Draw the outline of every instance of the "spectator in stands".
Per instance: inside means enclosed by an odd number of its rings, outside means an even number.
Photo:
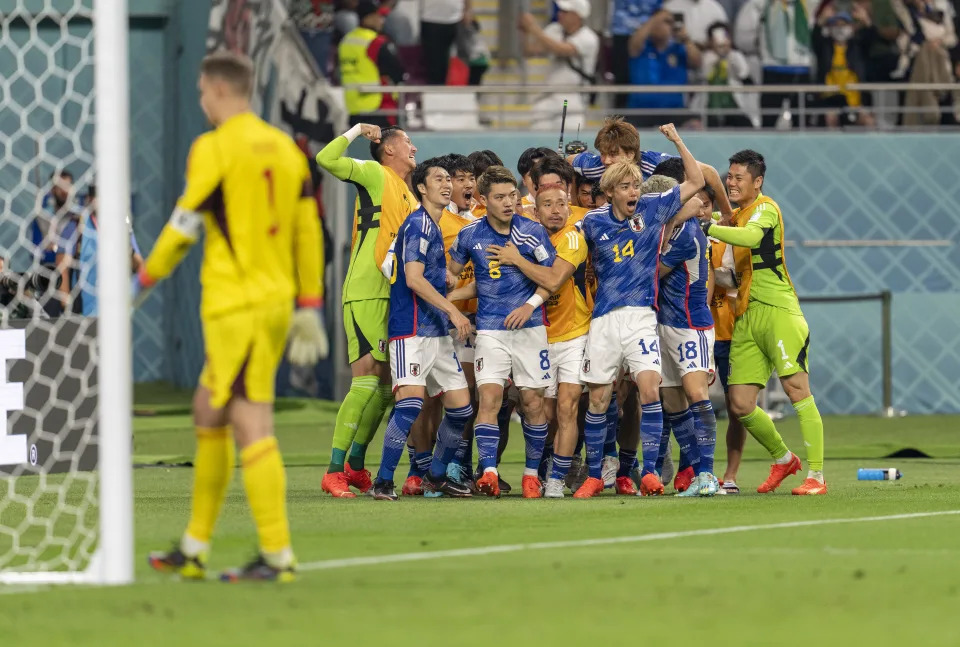
[[[760,126],[759,107],[759,96],[755,93],[738,92],[734,89],[752,83],[749,66],[745,56],[732,46],[732,36],[729,25],[724,22],[716,22],[708,28],[708,48],[703,54],[700,74],[708,85],[730,86],[731,91],[723,93],[699,94],[691,101],[691,108],[698,110],[708,108],[712,111],[738,111],[730,114],[709,114],[707,125],[711,128],[748,128]]]
[[[614,78],[614,82],[619,85],[626,85],[630,83],[629,54],[628,44],[631,36],[657,12],[662,7],[662,0],[614,0],[610,26],[610,31],[612,35],[611,68]],[[616,109],[626,107],[629,95],[619,94],[614,96],[614,102]]]
[[[702,59],[700,50],[689,38],[682,24],[676,27],[672,12],[660,10],[637,30],[629,40],[630,68],[630,83],[638,85],[686,85],[688,81],[688,69],[699,69]],[[662,112],[633,116],[628,120],[639,128],[650,127],[684,119],[677,111],[684,108],[684,93],[635,93],[630,95],[628,106],[632,108],[658,109]]]
[[[30,235],[35,268],[40,269],[52,278],[60,274],[58,267],[58,253],[70,243],[63,238],[64,229],[80,220],[80,209],[74,198],[74,176],[69,170],[63,169],[52,174],[50,190],[40,197],[36,215],[30,226]],[[37,295],[47,314],[54,317],[59,315],[69,302],[62,293]]]
[[[292,19],[297,26],[305,44],[315,59],[319,69],[324,76],[330,78],[331,51],[334,34],[334,7],[333,0],[294,0],[290,11]]]
[[[759,59],[762,83],[766,85],[793,85],[810,83],[813,60],[811,37],[811,25],[804,0],[750,0],[739,12],[735,26],[734,43],[746,55],[754,55]],[[762,119],[764,127],[774,127],[787,108],[792,109],[792,126],[798,125],[798,96],[797,92],[775,93],[766,92],[761,95],[761,106],[764,112]]]
[[[457,56],[467,63],[469,70],[468,85],[477,86],[481,84],[482,78],[488,68],[491,55],[490,49],[481,32],[480,23],[474,19],[470,24],[463,23],[459,26],[456,45],[457,49]]]
[[[423,62],[426,73],[427,84],[442,85],[446,84],[452,47],[456,38],[459,23],[471,23],[473,19],[471,0],[420,0],[421,17],[420,34]]]
[[[682,22],[690,38],[698,47],[705,48],[709,37],[709,27],[716,23],[728,23],[730,19],[722,5],[716,0],[666,0],[663,7],[667,11],[672,12],[677,26]]]
[[[390,13],[386,16],[383,29],[383,33],[398,47],[408,47],[418,44],[418,40],[411,17],[404,11],[394,10],[396,8],[397,0],[383,0],[380,5],[390,9]]]
[[[865,81],[867,60],[864,21],[856,21],[848,12],[836,11],[831,7],[820,14],[812,36],[812,44],[816,60],[817,77],[815,81],[819,84],[844,86]],[[822,116],[822,121],[828,128],[837,128],[844,124],[854,124],[864,126],[874,126],[872,114],[861,109],[869,103],[870,97],[858,91],[846,90],[835,93],[825,93],[815,101],[817,107],[833,109]],[[861,17],[868,20],[870,16],[863,16],[861,7]]]
[[[393,45],[381,32],[388,9],[371,0],[360,0],[356,8],[361,24],[345,36],[338,47],[341,83],[345,86],[353,84],[376,85],[400,84],[404,77],[404,71]],[[345,101],[351,124],[368,123],[383,127],[397,124],[396,115],[372,114],[382,111],[395,111],[398,107],[396,94],[381,92],[363,92],[348,87],[345,91]]]
[[[590,14],[589,0],[556,0],[557,20],[544,28],[540,27],[532,13],[522,13],[519,17],[519,27],[528,37],[525,47],[525,55],[532,56],[546,54],[549,59],[549,68],[546,75],[546,86],[587,86],[593,83],[600,46],[599,36],[584,23]],[[582,94],[556,93],[545,93],[538,98],[532,110],[532,127],[536,129],[559,130],[563,99],[568,100],[567,125],[572,128],[579,125],[586,126],[586,109],[588,101]]]
[[[355,29],[359,26],[359,19],[357,14],[358,0],[336,0],[333,23],[334,29],[334,41],[337,45],[347,34]]]
[[[902,75],[908,75],[910,85],[921,83],[951,83],[955,80],[948,50],[958,45],[953,20],[953,8],[947,0],[893,0],[892,5],[903,28],[899,41],[902,54],[899,66],[891,75],[895,78]],[[908,89],[903,107],[913,109],[904,113],[902,121],[904,125],[935,125],[945,122],[953,125],[959,118],[952,113],[960,108],[960,92],[944,92]],[[952,106],[953,110],[941,111]]]

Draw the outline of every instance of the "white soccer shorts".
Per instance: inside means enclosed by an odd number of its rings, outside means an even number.
[[[573,339],[549,344],[549,355],[553,374],[553,378],[550,385],[546,387],[545,397],[552,398],[557,398],[559,383],[565,383],[579,385],[583,384],[580,378],[580,371],[587,339],[587,335],[582,335]]]
[[[715,334],[714,329],[702,330],[677,328],[660,324],[658,328],[662,354],[662,387],[673,387],[682,386],[682,376],[694,372],[706,372],[711,382],[715,367],[713,353]]]
[[[476,333],[470,333],[465,341],[460,341],[455,331],[451,331],[450,335],[453,342],[454,349],[461,364],[473,364],[475,356]]]
[[[426,387],[428,396],[432,397],[445,392],[468,388],[458,357],[455,352],[452,339],[448,336],[436,337],[427,337],[414,336],[390,341],[390,363],[394,392],[398,387],[412,385]]]
[[[626,365],[631,376],[644,371],[661,372],[661,364],[656,314],[652,307],[621,307],[592,320],[590,327],[580,375],[581,381],[588,384],[611,384],[617,379],[621,366]]]
[[[550,359],[545,325],[515,330],[479,330],[476,338],[474,368],[477,386],[492,383],[504,384],[512,376],[513,383],[519,388],[536,389],[548,387],[552,380],[553,372]]]

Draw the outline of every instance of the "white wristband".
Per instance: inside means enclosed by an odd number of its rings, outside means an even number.
[[[533,294],[525,303],[531,305],[535,309],[544,303],[544,298],[537,294]]]
[[[343,134],[344,137],[348,139],[348,142],[353,142],[356,138],[360,136],[361,132],[361,128],[360,124],[357,124]]]

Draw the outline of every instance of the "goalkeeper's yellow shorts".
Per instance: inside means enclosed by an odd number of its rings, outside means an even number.
[[[206,359],[199,383],[211,391],[211,407],[221,409],[235,396],[255,402],[269,403],[274,401],[276,372],[285,348],[292,315],[292,304],[273,304],[235,311],[202,321]]]
[[[733,331],[729,357],[728,385],[739,385],[750,384],[764,386],[775,370],[781,379],[799,372],[808,373],[810,335],[805,317],[760,302],[752,301],[743,315],[736,320]]]

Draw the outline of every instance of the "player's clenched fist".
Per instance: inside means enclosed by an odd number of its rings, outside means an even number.
[[[660,126],[659,130],[670,142],[676,143],[680,141],[680,137],[674,124],[673,123],[669,123],[664,125]]]
[[[379,126],[368,124],[359,124],[361,136],[371,141],[379,143],[381,137],[381,129]]]

